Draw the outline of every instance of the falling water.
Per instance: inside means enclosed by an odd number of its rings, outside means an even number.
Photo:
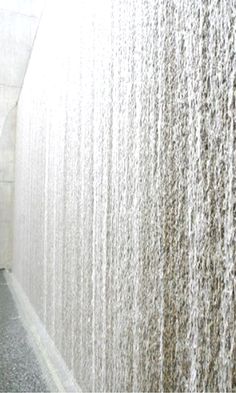
[[[236,392],[235,297],[235,270],[236,170],[235,89],[236,81],[235,50],[236,0],[90,0],[74,3],[49,1],[43,16],[19,102],[16,157],[14,272],[83,391],[198,392]]]

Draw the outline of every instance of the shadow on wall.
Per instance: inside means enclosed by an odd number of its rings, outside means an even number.
[[[12,260],[13,236],[13,203],[14,181],[14,165],[15,143],[16,121],[16,106],[9,111],[6,117],[4,117],[4,121],[0,136],[0,268],[10,268]]]

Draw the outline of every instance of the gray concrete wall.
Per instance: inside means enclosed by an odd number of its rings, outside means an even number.
[[[30,55],[33,42],[38,24],[40,13],[42,9],[43,0],[0,0],[0,46],[1,50],[0,61],[0,268],[10,268],[12,260],[12,219],[13,217],[12,204],[14,184],[14,163],[15,141],[15,130],[16,106]]]
[[[4,128],[0,136],[0,267],[8,268],[11,266],[12,258],[12,237],[13,203],[14,181],[14,163],[15,141],[16,113],[16,108],[13,108],[9,113],[5,120]]]
[[[234,100],[235,60],[233,54],[234,30],[233,1],[104,0],[87,2],[49,2],[39,30],[18,107],[14,245],[14,273],[83,391],[118,391],[163,392],[232,391],[235,386],[234,298],[235,236],[235,155]]]

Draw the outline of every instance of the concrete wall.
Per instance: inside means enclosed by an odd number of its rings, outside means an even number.
[[[112,0],[88,1],[76,2],[49,2],[41,24],[19,102],[17,132],[14,249],[14,273],[75,377],[83,391],[212,391],[232,391],[234,384],[234,285],[233,272],[235,260],[235,156],[234,101],[235,61],[233,54],[233,2],[199,1]]]
[[[15,140],[16,114],[16,108],[13,108],[9,113],[5,121],[5,125],[0,138],[0,267],[8,268],[11,266],[12,258],[12,234],[13,204],[14,180],[14,162]]]
[[[42,9],[43,0],[0,0],[0,46],[1,50],[0,63],[0,268],[5,267],[10,267],[12,259],[12,202],[14,186],[14,162],[15,140],[15,128],[16,108],[17,102],[24,77],[37,27],[40,13]]]

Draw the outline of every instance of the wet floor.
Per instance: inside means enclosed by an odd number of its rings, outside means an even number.
[[[4,271],[0,269],[0,392],[48,392],[50,391],[42,371],[29,339],[28,334],[23,325],[9,288],[4,277]]]

